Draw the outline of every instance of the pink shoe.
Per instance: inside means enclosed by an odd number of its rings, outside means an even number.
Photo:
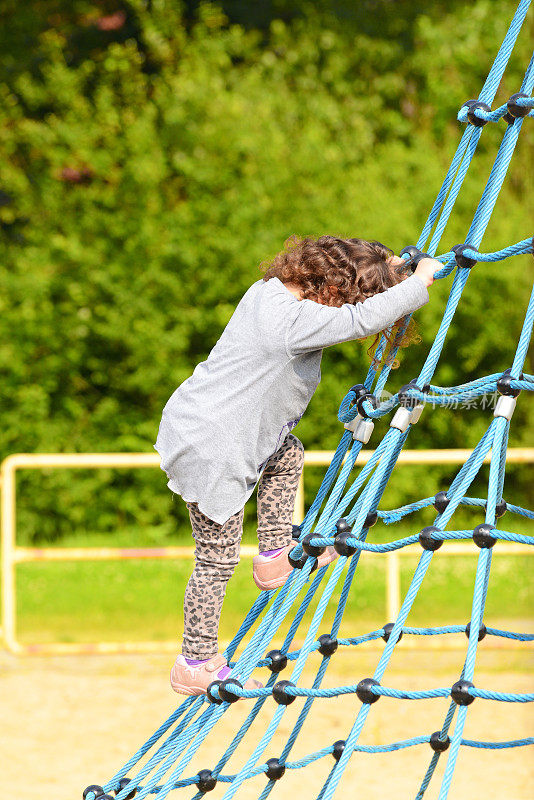
[[[188,665],[183,655],[178,655],[170,673],[170,681],[172,689],[179,694],[190,695],[205,695],[208,686],[215,680],[224,680],[232,675],[226,660],[222,654],[217,654],[205,662],[196,666]],[[263,688],[263,684],[255,680],[250,679],[245,683],[244,688],[248,689]]]
[[[259,554],[253,558],[253,578],[258,588],[262,590],[271,590],[283,586],[289,577],[293,569],[288,559],[288,554],[296,547],[296,542],[292,542],[284,548],[280,554],[274,557],[270,557]],[[338,557],[338,554],[333,547],[327,547],[324,553],[318,557],[318,568],[328,565]]]

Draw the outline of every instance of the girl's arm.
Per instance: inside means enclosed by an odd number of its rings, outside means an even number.
[[[414,273],[400,283],[357,304],[345,304],[340,307],[325,306],[308,299],[299,301],[297,314],[286,334],[286,347],[290,356],[322,348],[346,341],[364,338],[382,331],[405,316],[427,303],[429,298],[426,281]],[[438,268],[443,267],[439,262],[435,262]]]

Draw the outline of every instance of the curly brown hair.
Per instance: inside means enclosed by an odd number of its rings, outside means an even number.
[[[310,299],[322,304],[339,307],[346,303],[356,304],[403,281],[404,275],[388,261],[394,255],[393,251],[377,241],[371,241],[355,238],[344,239],[328,235],[318,237],[290,237],[285,243],[284,250],[277,254],[271,262],[265,262],[259,267],[265,272],[263,280],[267,281],[274,277],[286,284],[292,284],[299,287],[303,299]],[[375,355],[380,335],[374,337],[368,352],[377,366],[384,363],[395,367],[399,364],[393,360],[393,350],[398,347],[404,347],[420,338],[417,334],[414,321],[405,317],[399,320],[389,329],[383,332],[388,342],[381,359],[376,359]]]

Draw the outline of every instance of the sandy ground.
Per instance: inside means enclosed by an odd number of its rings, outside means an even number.
[[[86,784],[105,782],[172,711],[177,702],[167,683],[170,656],[97,656],[17,658],[1,653],[0,662],[2,795],[22,799],[77,800]],[[532,800],[534,793],[534,766],[530,748],[490,751],[462,747],[449,797],[458,800]],[[414,799],[431,754],[428,744],[383,755],[354,754],[336,796],[366,799]],[[372,707],[360,742],[377,745],[437,730],[447,706],[446,700],[404,701],[382,698]],[[470,707],[464,737],[473,739],[504,740],[534,735],[534,725],[529,704],[510,704],[478,700]],[[289,760],[293,760],[347,736],[360,704],[353,696],[317,701]],[[400,653],[383,681],[384,685],[414,689],[450,685],[457,674],[461,653]],[[476,673],[476,686],[516,692],[533,691],[532,662],[524,652],[486,652],[479,655]],[[287,771],[271,796],[315,798],[333,761],[330,755],[304,769]],[[211,768],[232,737],[247,706],[239,702],[231,708],[201,747],[198,756],[185,771],[190,776],[203,767]],[[325,685],[351,683],[371,674],[379,656],[375,652],[338,653]],[[271,700],[224,771],[233,773],[256,744],[274,711]],[[297,700],[287,711],[262,760],[278,755],[301,705]],[[237,793],[237,798],[257,798],[266,782],[263,776],[246,782]],[[437,798],[445,759],[441,757],[439,771],[424,798]],[[191,788],[173,792],[170,797],[193,797]],[[305,674],[302,685],[310,685],[312,672]],[[221,798],[220,786],[208,796]]]

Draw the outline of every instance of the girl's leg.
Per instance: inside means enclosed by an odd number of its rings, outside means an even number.
[[[304,462],[304,447],[298,438],[292,434],[288,434],[283,444],[268,460],[259,483],[257,499],[259,552],[265,552],[283,548],[291,542],[292,518],[297,489]]]
[[[182,654],[189,659],[204,660],[213,657],[218,651],[218,630],[222,606],[228,582],[239,560],[240,545],[242,534],[243,510],[233,516],[223,525],[214,522],[199,511],[196,504],[187,503],[195,542],[195,566],[186,588],[184,600],[184,630]]]

